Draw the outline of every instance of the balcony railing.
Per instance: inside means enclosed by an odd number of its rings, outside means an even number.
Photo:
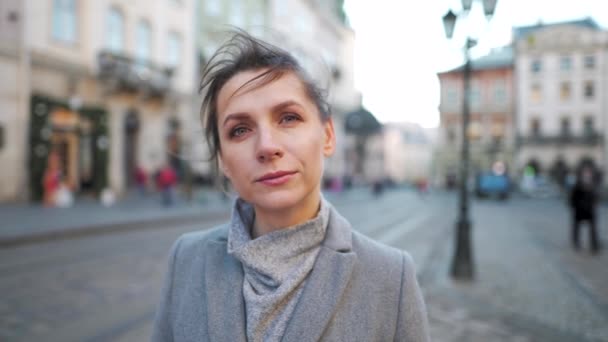
[[[142,62],[127,56],[107,51],[101,51],[98,56],[98,76],[102,81],[106,83],[111,90],[117,92],[141,92],[147,97],[163,97],[167,95],[171,89],[171,78],[173,73],[173,69],[159,66],[149,62]]]
[[[604,141],[604,137],[600,133],[594,132],[594,133],[579,135],[567,134],[545,135],[538,135],[518,136],[518,141],[519,145],[585,145],[592,146],[600,144]]]

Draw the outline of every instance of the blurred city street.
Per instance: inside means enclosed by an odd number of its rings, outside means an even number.
[[[327,193],[326,197],[353,223],[355,229],[381,242],[409,251],[415,259],[420,282],[428,305],[431,333],[433,341],[608,341],[608,254],[590,255],[585,233],[581,251],[574,252],[569,243],[569,213],[562,198],[534,199],[515,196],[506,201],[482,200],[472,202],[473,245],[476,270],[475,279],[470,282],[454,282],[449,276],[457,202],[456,193],[439,191],[422,195],[411,189],[390,190],[375,197],[368,188],[357,188],[341,193]],[[157,198],[139,199],[135,196],[108,208],[92,203],[76,209],[51,209],[32,206],[0,206],[2,218],[13,216],[21,219],[5,220],[1,228],[0,269],[0,341],[146,341],[149,337],[153,317],[164,275],[168,250],[176,237],[185,232],[209,228],[226,220],[230,205],[218,193],[209,193],[194,203],[178,202],[174,208],[161,208]],[[600,234],[606,242],[607,207],[600,208]],[[66,229],[59,229],[60,220],[64,221]],[[45,229],[56,233],[45,234]]]
[[[280,186],[302,170],[304,183],[320,187],[327,198],[358,232],[412,254],[428,309],[432,341],[608,341],[608,14],[604,1],[498,0],[420,1],[413,10],[410,2],[338,0],[35,0],[0,0],[0,292],[0,341],[148,341],[172,243],[183,233],[209,229],[228,220],[233,199],[218,188],[236,189],[232,196],[265,193],[239,189],[239,182]],[[310,218],[314,205],[293,207],[278,216]],[[233,112],[227,104],[243,94],[264,105],[258,108],[249,102]],[[226,96],[220,96],[245,74],[265,71]],[[323,161],[303,162],[318,155],[304,145],[320,142],[323,127]],[[268,98],[251,94],[268,86],[277,87]],[[583,223],[578,247],[572,231]],[[282,85],[294,76],[302,87]],[[256,228],[266,212],[256,210]],[[272,167],[257,167],[278,157]],[[240,46],[238,36],[254,45]],[[271,227],[293,226],[290,220]],[[279,134],[265,134],[260,127]]]

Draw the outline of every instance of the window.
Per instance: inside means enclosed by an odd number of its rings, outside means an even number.
[[[151,29],[149,24],[146,20],[141,20],[138,24],[136,31],[136,46],[135,55],[138,63],[144,63],[150,60],[151,50]]]
[[[453,143],[456,139],[456,135],[454,129],[454,127],[450,126],[449,125],[446,129],[447,133],[446,132],[447,140],[448,142]]]
[[[501,138],[504,136],[505,130],[505,126],[503,122],[497,121],[493,123],[491,129],[491,133],[494,138]]]
[[[537,137],[540,135],[541,131],[541,124],[539,119],[537,118],[532,118],[530,122],[530,127],[531,135],[535,137]]]
[[[262,27],[264,24],[264,15],[262,11],[263,10],[258,9],[250,16],[251,24],[254,28],[258,27]]]
[[[469,139],[474,140],[479,140],[481,137],[482,130],[482,126],[480,122],[476,121],[471,121],[468,127],[467,136],[468,134]]]
[[[533,73],[537,73],[541,71],[542,65],[540,60],[536,59],[532,61],[531,66],[531,70]]]
[[[222,10],[221,5],[221,1],[219,0],[206,0],[205,2],[204,0],[206,10],[208,15],[213,16],[217,16],[221,14]]]
[[[181,41],[180,35],[174,32],[169,32],[168,37],[167,62],[168,66],[175,68],[180,64],[182,46]]]
[[[481,95],[480,94],[480,89],[477,85],[473,85],[469,91],[469,102],[471,106],[476,108],[480,106]]]
[[[595,132],[593,116],[587,116],[583,118],[583,132],[584,136],[589,137],[594,136]]]
[[[588,55],[584,57],[584,68],[590,70],[595,68],[595,56],[592,55]]]
[[[245,23],[244,22],[244,15],[243,0],[233,0],[232,2],[231,0],[230,16],[230,20],[232,24],[238,27],[243,27]]]
[[[565,71],[570,71],[571,69],[571,58],[567,56],[564,56],[560,58],[560,70]]]
[[[537,103],[541,101],[542,99],[542,95],[541,86],[538,84],[534,84],[532,85],[531,94],[531,101]]]
[[[106,39],[106,47],[114,52],[122,52],[124,49],[124,17],[121,11],[113,7],[109,9],[107,16]]]
[[[504,80],[497,80],[494,85],[494,93],[495,103],[498,104],[505,104],[506,102],[506,93],[505,84]]]
[[[560,121],[560,134],[565,137],[569,136],[570,134],[570,119],[567,117],[562,117]]]
[[[76,4],[75,0],[53,0],[52,34],[53,38],[64,42],[73,43],[76,41]]]
[[[449,87],[446,92],[446,101],[448,105],[452,105],[453,106],[457,104],[458,102],[458,93],[455,87]]]
[[[591,81],[586,81],[584,85],[584,95],[585,99],[592,99],[594,96],[594,83]]]
[[[560,86],[560,98],[562,101],[569,100],[571,96],[571,90],[570,83],[568,82],[562,82]]]

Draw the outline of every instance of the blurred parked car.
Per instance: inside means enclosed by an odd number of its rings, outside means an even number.
[[[510,181],[508,177],[505,173],[498,173],[491,171],[485,171],[477,174],[475,182],[475,192],[478,198],[489,197],[495,197],[501,199],[508,199],[510,192]]]

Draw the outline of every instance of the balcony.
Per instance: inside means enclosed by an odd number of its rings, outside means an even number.
[[[161,67],[152,63],[139,61],[127,56],[107,51],[101,51],[98,56],[98,77],[107,87],[112,92],[122,92],[141,93],[147,98],[163,98],[168,95],[171,89],[171,80],[173,72],[172,68]]]
[[[581,135],[566,134],[544,135],[538,135],[518,136],[518,145],[522,146],[527,145],[553,145],[560,146],[567,145],[590,146],[595,146],[604,142],[604,138],[599,132],[593,132],[593,133]]]

